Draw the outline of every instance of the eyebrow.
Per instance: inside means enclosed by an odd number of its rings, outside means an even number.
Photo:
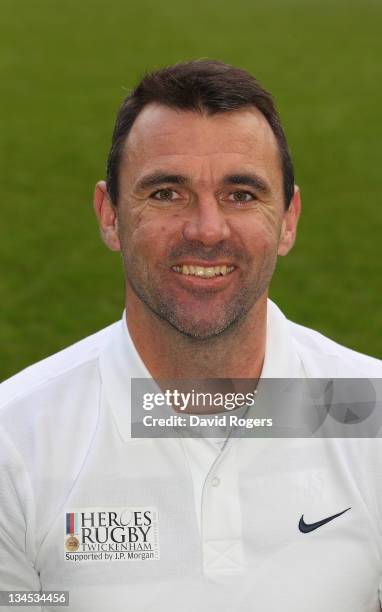
[[[187,177],[177,174],[169,174],[162,172],[154,172],[156,173],[149,174],[143,177],[137,184],[136,188],[139,190],[143,190],[158,186],[167,183],[177,184],[182,185],[187,184],[191,181]]]
[[[182,185],[187,185],[191,183],[190,178],[180,174],[169,174],[165,172],[159,171],[147,175],[141,178],[136,185],[137,190],[141,191],[162,185],[167,183]],[[222,181],[224,185],[246,185],[251,187],[262,193],[266,194],[270,192],[270,188],[265,180],[253,173],[245,173],[243,174],[232,174],[224,176]]]
[[[223,180],[223,184],[227,185],[236,184],[245,185],[253,187],[256,190],[265,194],[269,193],[270,189],[266,181],[257,175],[252,173],[246,173],[244,174],[237,174],[229,175],[225,176]]]

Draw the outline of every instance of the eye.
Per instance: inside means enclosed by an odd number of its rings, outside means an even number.
[[[255,195],[252,193],[248,191],[243,191],[239,190],[241,191],[236,191],[230,194],[229,198],[228,199],[236,203],[243,203],[250,202],[256,199]]]
[[[250,208],[251,206],[255,206],[257,202],[257,198],[255,194],[249,191],[243,190],[237,190],[230,193],[226,196],[226,200],[229,206],[239,209],[242,208]]]
[[[168,188],[163,188],[156,191],[150,195],[150,197],[156,200],[163,201],[171,201],[176,200],[179,196],[176,191],[173,190]]]

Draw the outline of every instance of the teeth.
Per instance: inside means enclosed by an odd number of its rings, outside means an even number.
[[[200,275],[204,275],[208,277],[212,277],[215,276],[215,272],[213,267],[210,267],[205,269],[204,274],[203,273]]]
[[[186,265],[180,266],[173,266],[173,270],[181,274],[195,276],[203,278],[209,278],[220,275],[224,276],[228,274],[234,270],[234,266],[225,266],[227,265],[219,266],[209,267]]]

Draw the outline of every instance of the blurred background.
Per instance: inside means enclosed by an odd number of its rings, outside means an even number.
[[[382,3],[378,0],[240,0],[231,3],[212,0],[186,2],[147,0],[1,0],[0,23],[1,122],[0,131],[1,238],[0,243],[0,380],[120,318],[123,307],[122,268],[119,255],[108,252],[100,241],[92,206],[93,185],[103,176],[115,115],[124,96],[146,70],[193,58],[216,58],[249,70],[273,93],[286,130],[303,199],[303,212],[297,244],[293,252],[279,263],[270,294],[290,319],[318,330],[348,347],[382,358],[381,268],[382,192],[381,158],[382,128]]]

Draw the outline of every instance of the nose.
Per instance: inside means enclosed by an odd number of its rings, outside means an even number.
[[[230,233],[230,228],[223,210],[220,208],[218,203],[213,196],[200,198],[193,208],[191,216],[185,222],[183,232],[184,238],[189,241],[198,241],[202,243],[206,246],[212,246],[223,240],[229,239]]]

